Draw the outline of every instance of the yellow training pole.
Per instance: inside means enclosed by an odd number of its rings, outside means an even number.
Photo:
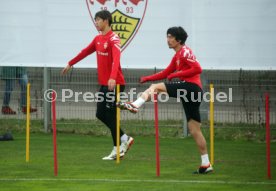
[[[30,83],[28,83],[27,86],[27,107],[26,105],[27,109],[26,107],[27,110],[26,113],[27,111],[26,116],[26,162],[29,162],[29,152],[30,136]]]
[[[120,162],[120,108],[118,107],[116,107],[116,128],[117,134],[116,132],[117,137],[116,135],[117,152],[117,158],[116,163],[119,164]],[[116,86],[116,103],[120,101],[120,86],[118,83]]]
[[[214,91],[213,84],[210,84],[210,156],[211,164],[214,165]]]

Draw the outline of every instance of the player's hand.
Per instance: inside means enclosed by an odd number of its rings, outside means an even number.
[[[171,74],[167,76],[167,78],[170,82],[173,78],[175,78],[174,74]]]
[[[109,91],[113,91],[116,85],[116,81],[113,79],[109,79],[108,82],[108,89]]]
[[[68,64],[61,72],[61,75],[63,75],[67,73],[71,68],[72,67]]]
[[[141,77],[140,78],[140,83],[144,83],[148,81],[149,81],[147,77],[143,76]]]

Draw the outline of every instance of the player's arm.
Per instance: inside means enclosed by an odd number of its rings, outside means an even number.
[[[196,60],[185,58],[181,58],[184,59],[185,65],[186,63],[189,67],[189,69],[188,69],[174,73],[170,74],[168,77],[169,81],[170,80],[173,78],[180,78],[178,77],[187,78],[192,77],[198,74],[201,74],[202,73],[202,69],[198,62]]]
[[[64,74],[66,74],[74,64],[78,63],[78,62],[94,52],[95,52],[96,48],[95,47],[95,42],[96,38],[94,38],[94,40],[85,48],[76,56],[71,60],[68,62],[67,66],[63,69],[61,73]]]
[[[68,62],[69,65],[72,66],[78,62],[94,52],[95,52],[96,48],[96,43],[95,43],[97,36],[88,46],[81,51],[78,55]]]
[[[160,72],[149,76],[144,76],[140,78],[140,83],[143,83],[149,81],[155,81],[167,78],[167,76],[176,70],[175,65],[176,58],[174,56],[167,68]]]
[[[118,73],[120,66],[121,49],[120,46],[120,40],[118,36],[116,36],[111,40],[112,52],[113,61],[112,70],[109,78],[108,85],[109,90],[113,90],[116,84],[116,81]]]

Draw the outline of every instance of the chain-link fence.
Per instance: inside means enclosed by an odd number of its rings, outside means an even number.
[[[215,102],[215,121],[219,122],[236,123],[240,123],[261,124],[265,123],[265,95],[267,92],[270,96],[270,113],[271,123],[275,124],[276,120],[276,98],[275,100],[276,92],[276,71],[246,71],[242,70],[238,71],[237,70],[231,71],[212,70],[208,70],[203,72],[203,76],[202,77],[205,84],[204,88],[207,88],[208,84],[213,83],[215,90],[215,94],[218,92],[229,92],[230,87],[232,90],[232,102]]]
[[[276,124],[276,102],[275,98],[276,92],[276,71],[255,71],[233,70],[204,70],[202,76],[203,88],[205,93],[209,91],[209,84],[214,83],[215,98],[221,96],[225,98],[223,102],[219,102],[216,98],[214,103],[215,109],[215,122],[224,123],[240,123],[259,124],[261,125],[265,123],[265,100],[264,93],[270,93],[270,112],[271,123]],[[57,93],[57,119],[62,120],[95,120],[96,104],[94,97],[99,87],[97,80],[97,69],[83,69],[75,68],[66,75],[60,75],[61,68],[48,68],[46,74],[44,68],[26,68],[28,78],[31,85],[31,106],[39,110],[31,114],[32,119],[43,120],[46,116],[45,111],[49,112],[50,110],[45,110],[44,92],[48,89],[54,89]],[[17,70],[10,70],[17,73],[8,75],[9,78],[3,76],[3,67],[1,72],[0,93],[0,100],[4,100],[6,90],[11,88],[7,86],[7,80],[13,80],[13,85],[9,107],[17,113],[10,115],[4,114],[2,108],[1,119],[15,118],[16,119],[24,119],[26,115],[22,111],[21,99],[22,93],[22,83]],[[154,69],[123,69],[127,85],[125,91],[130,96],[135,90],[134,98],[135,100],[138,93],[144,91],[151,83],[139,84],[139,80],[140,76],[144,76],[161,71],[153,68]],[[183,113],[182,104],[175,99],[170,98],[168,101],[159,103],[159,119],[171,121],[183,121]],[[136,115],[126,112],[121,111],[121,116],[122,120],[135,120],[142,121],[154,119],[154,111],[152,103],[146,103]],[[209,120],[209,105],[208,101],[201,104],[201,115],[203,122]],[[87,96],[89,96],[89,101],[86,100]],[[71,125],[80,125],[74,123]],[[207,100],[210,97],[206,96]]]

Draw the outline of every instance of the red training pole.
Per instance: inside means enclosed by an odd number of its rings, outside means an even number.
[[[155,118],[155,126],[156,142],[156,174],[159,178],[160,174],[160,165],[159,150],[159,136],[158,121],[158,106],[157,93],[155,93],[154,96],[154,102]]]
[[[54,90],[52,93],[52,122],[53,138],[53,149],[54,165],[54,175],[57,176],[58,172],[58,167],[57,156],[57,152],[56,135],[56,94]]]
[[[268,179],[271,179],[271,170],[270,153],[270,116],[269,99],[269,93],[266,93],[266,122],[266,146],[267,162],[267,173]]]

